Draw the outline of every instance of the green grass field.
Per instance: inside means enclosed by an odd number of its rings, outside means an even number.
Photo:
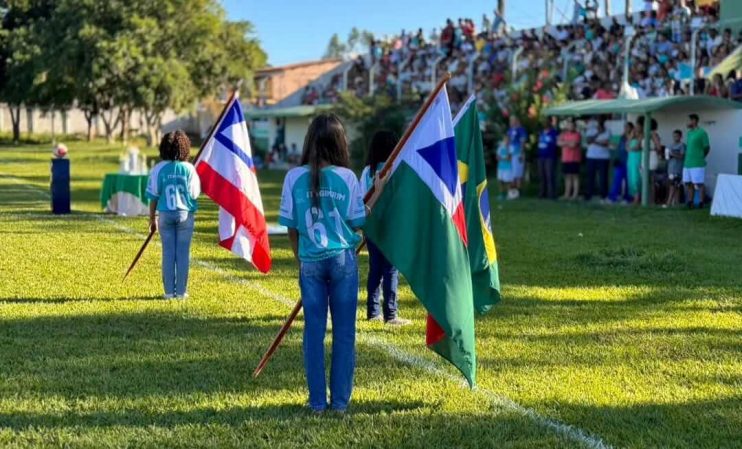
[[[0,447],[129,448],[193,447],[522,448],[740,448],[742,442],[742,221],[709,218],[707,211],[658,210],[522,201],[492,204],[493,220],[499,253],[504,300],[488,315],[478,319],[479,388],[470,392],[453,369],[424,348],[424,312],[406,286],[401,288],[401,311],[414,325],[395,330],[359,319],[358,360],[352,409],[347,416],[314,416],[303,408],[306,397],[301,358],[301,319],[262,376],[253,381],[252,370],[298,296],[297,271],[284,237],[273,239],[274,272],[264,277],[216,245],[216,210],[205,198],[197,220],[189,301],[179,302],[161,300],[158,245],[152,245],[126,284],[120,278],[146,234],[146,219],[101,215],[98,196],[103,173],[116,170],[120,148],[74,142],[70,145],[73,177],[73,215],[50,216],[48,192],[50,145],[0,147]],[[282,172],[261,172],[260,179],[269,222],[276,222]]]

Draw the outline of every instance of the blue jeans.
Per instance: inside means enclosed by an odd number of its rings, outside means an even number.
[[[630,194],[627,179],[627,169],[626,165],[616,165],[614,168],[613,181],[611,190],[608,198],[613,202],[618,202],[622,195],[622,190],[624,191],[623,195],[623,199],[628,202],[632,202],[632,198]]]
[[[383,316],[385,321],[394,320],[397,315],[397,300],[398,272],[375,245],[368,239],[367,244],[369,255],[369,271],[367,283],[367,318],[370,319],[380,315],[380,295],[383,289]]]
[[[306,376],[309,392],[309,406],[314,410],[324,410],[328,407],[326,382],[324,340],[326,331],[328,306],[331,313],[332,323],[332,350],[330,380],[331,407],[336,410],[345,410],[349,403],[352,391],[355,362],[355,347],[356,315],[358,296],[358,270],[355,250],[349,249],[334,257],[314,262],[301,262],[300,275],[300,286],[304,310],[305,321],[303,347]]]
[[[610,163],[608,159],[603,159],[587,158],[587,178],[585,199],[589,201],[592,197],[595,191],[595,182],[596,174],[598,175],[599,183],[599,194],[601,199],[606,199],[608,196],[608,171]]]
[[[190,248],[194,227],[194,213],[187,211],[161,211],[159,214],[158,225],[162,246],[162,280],[165,294],[183,296],[187,291],[187,287],[190,258]]]

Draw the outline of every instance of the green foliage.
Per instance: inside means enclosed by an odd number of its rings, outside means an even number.
[[[160,299],[160,248],[156,238],[127,282],[119,280],[144,239],[147,218],[101,216],[98,195],[103,173],[117,170],[120,147],[78,141],[71,145],[73,215],[50,216],[48,197],[50,145],[3,147],[0,162],[0,439],[0,448],[326,448],[435,449],[468,448],[539,449],[593,447],[707,449],[739,447],[742,362],[740,355],[740,273],[742,221],[709,217],[707,211],[640,209],[527,200],[492,204],[492,222],[497,240],[504,300],[476,323],[479,369],[477,391],[461,387],[457,373],[425,348],[425,311],[401,278],[399,294],[401,315],[414,323],[402,330],[364,321],[365,291],[359,301],[355,388],[349,414],[315,416],[307,411],[301,345],[303,321],[300,316],[263,374],[254,380],[249,375],[299,296],[298,268],[285,237],[271,237],[275,270],[265,277],[217,245],[217,208],[205,198],[201,198],[192,250],[189,299],[183,303]],[[259,176],[268,222],[276,223],[283,172],[261,171]],[[580,444],[563,430],[536,421],[508,400],[602,440],[606,446]],[[369,267],[365,252],[359,258],[362,287]],[[602,266],[588,269],[584,263],[598,260]],[[683,277],[670,277],[669,270],[683,270]],[[580,260],[584,254],[595,254],[596,259]]]
[[[529,140],[526,145],[526,154],[530,159],[535,156],[538,133],[543,129],[544,109],[566,101],[569,87],[567,83],[557,83],[556,73],[545,70],[528,70],[521,74],[513,81],[508,73],[503,83],[504,87],[500,93],[488,92],[489,100],[487,112],[489,125],[485,133],[485,138],[490,144],[485,146],[490,150],[490,157],[494,157],[493,153],[509,128],[509,119],[513,116],[518,117],[529,136]]]
[[[169,108],[179,112],[192,108],[197,100],[213,95],[244,80],[249,90],[253,70],[266,64],[266,55],[253,35],[250,22],[229,22],[217,0],[167,0],[135,1],[59,0],[38,3],[46,6],[45,10],[15,2],[7,14],[14,20],[4,20],[1,48],[12,56],[0,79],[0,98],[10,103],[38,104],[44,107],[64,109],[75,103],[88,114],[89,122],[95,114],[102,117],[109,138],[117,123],[126,123],[128,114],[135,109],[143,111],[149,129],[158,129],[162,114]]]
[[[415,114],[415,104],[398,104],[389,96],[381,94],[370,97],[358,98],[351,92],[341,92],[338,102],[335,106],[335,111],[344,121],[350,131],[351,139],[350,145],[351,157],[354,167],[359,168],[363,166],[365,162],[368,146],[374,133],[379,130],[389,130],[401,137],[410,118]]]
[[[331,37],[324,54],[322,59],[339,59],[343,57],[347,50],[346,44],[343,43],[337,33],[334,33]]]
[[[368,51],[370,43],[374,38],[373,33],[366,30],[361,30],[354,26],[350,31],[345,43],[336,32],[331,36],[322,59],[344,59],[357,54],[362,54]]]

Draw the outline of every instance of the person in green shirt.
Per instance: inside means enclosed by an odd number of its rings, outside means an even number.
[[[705,176],[706,158],[710,151],[710,145],[708,135],[705,130],[698,126],[699,118],[698,114],[690,114],[689,117],[685,156],[684,160],[682,177],[683,182],[686,186],[686,199],[689,209],[694,207],[695,190],[698,190],[700,197],[699,208],[704,208],[705,190]]]

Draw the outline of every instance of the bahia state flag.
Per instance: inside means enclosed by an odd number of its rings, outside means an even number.
[[[460,181],[461,181],[468,239],[468,251],[471,270],[474,305],[476,312],[485,313],[500,300],[500,286],[496,248],[490,220],[490,207],[481,131],[475,97],[471,96],[454,119],[454,129]]]
[[[473,388],[476,381],[476,360],[474,330],[474,316],[470,267],[466,248],[467,232],[455,148],[454,133],[446,90],[441,89],[392,164],[387,183],[364,226],[366,235],[405,277],[411,288],[428,312],[426,342],[428,347],[449,361],[460,370]]]
[[[213,135],[206,143],[199,159],[196,163],[196,170],[200,178],[203,192],[209,196],[219,207],[219,244],[236,255],[249,261],[261,272],[266,273],[271,269],[270,247],[263,207],[254,165],[246,122],[239,100],[235,96],[225,108],[225,112]]]

